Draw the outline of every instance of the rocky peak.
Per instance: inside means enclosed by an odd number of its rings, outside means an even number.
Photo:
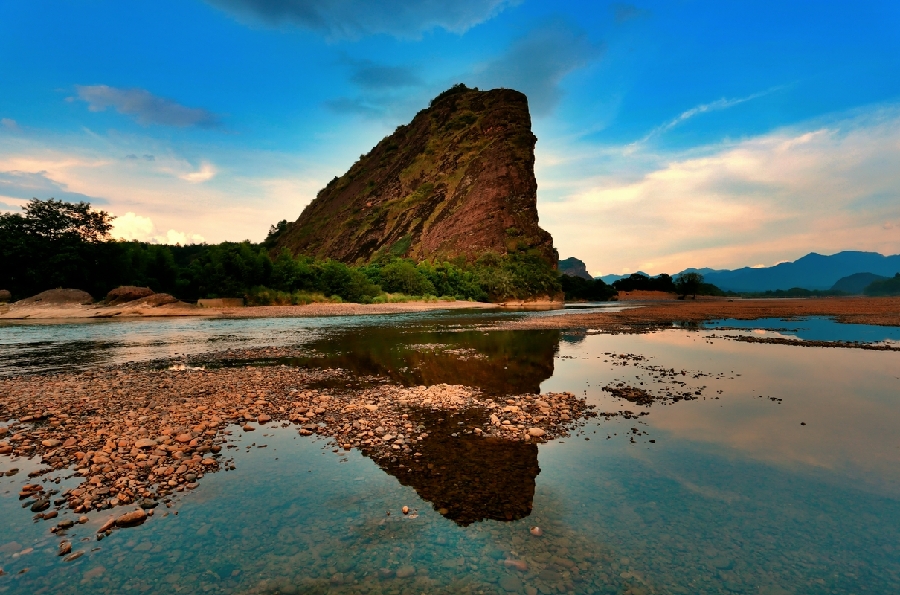
[[[365,263],[385,253],[419,259],[464,257],[470,259],[489,251],[501,254],[513,252],[536,252],[555,266],[558,257],[549,233],[539,227],[536,205],[537,184],[534,173],[534,137],[526,95],[510,89],[479,91],[459,84],[438,96],[407,125],[402,125],[361,158],[343,176],[333,179],[279,237],[274,250],[289,249],[292,253],[339,260],[348,263]]]
[[[593,280],[593,277],[589,274],[583,261],[575,257],[569,257],[558,262],[558,269],[561,274],[567,275],[575,277],[580,277],[587,280]]]

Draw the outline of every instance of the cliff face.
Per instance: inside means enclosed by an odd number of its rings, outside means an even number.
[[[558,257],[549,233],[539,227],[536,206],[537,183],[534,174],[534,147],[537,139],[532,132],[526,96],[516,91],[503,89],[482,92],[458,86],[438,96],[428,109],[420,111],[408,125],[401,126],[360,159],[342,177],[333,179],[279,238],[274,250],[289,249],[292,253],[334,259],[349,263],[363,263],[385,253],[422,260],[432,258],[475,257],[489,250],[502,254],[526,250],[538,253],[555,266]]]
[[[558,271],[562,274],[593,281],[593,277],[587,271],[585,263],[576,257],[571,257],[559,261],[558,266]]]

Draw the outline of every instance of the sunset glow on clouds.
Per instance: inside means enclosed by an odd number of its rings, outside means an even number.
[[[118,237],[158,242],[262,240],[272,222],[295,219],[323,186],[452,83],[517,88],[529,96],[537,142],[540,223],[552,233],[561,255],[583,258],[593,274],[677,271],[689,266],[730,268],[792,260],[810,251],[829,253],[847,249],[900,253],[900,77],[898,71],[900,9],[896,3],[773,4],[760,11],[758,2],[620,3],[469,0],[462,2],[387,3],[245,0],[160,0],[149,13],[141,3],[12,0],[0,6],[0,53],[10,57],[0,101],[0,210],[18,210],[30,197],[85,200],[116,215]],[[43,42],[36,47],[28,31],[43,30]]]

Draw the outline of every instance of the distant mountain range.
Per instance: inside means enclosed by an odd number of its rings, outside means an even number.
[[[618,275],[611,274],[598,277],[596,277],[602,279],[605,283],[610,284],[618,280],[629,276],[629,274],[623,275]],[[646,276],[651,276],[641,271],[637,271],[636,274],[640,274]]]
[[[900,269],[900,255],[885,256],[874,252],[844,251],[829,256],[813,253],[808,254],[795,261],[762,268],[745,267],[733,270],[719,270],[707,268],[690,268],[678,273],[699,272],[704,276],[704,280],[726,291],[745,292],[759,292],[798,287],[811,290],[826,290],[835,289],[852,293],[860,293],[864,287],[879,277],[893,277]],[[608,284],[628,275],[607,275],[599,277]],[[866,272],[869,276],[858,275]],[[841,286],[835,287],[839,281]]]

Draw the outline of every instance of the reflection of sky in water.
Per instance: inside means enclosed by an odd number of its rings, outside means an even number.
[[[883,326],[856,324],[843,324],[826,317],[810,317],[796,320],[787,320],[774,318],[751,320],[726,319],[705,324],[705,328],[714,329],[719,328],[772,331],[774,336],[796,337],[803,340],[816,341],[838,341],[875,343],[876,342],[900,342],[900,328]]]
[[[0,478],[0,566],[9,573],[0,582],[10,593],[191,592],[228,593],[525,593],[528,586],[542,593],[764,593],[900,593],[900,441],[900,353],[740,343],[711,337],[718,332],[672,330],[643,335],[565,334],[555,339],[544,333],[408,333],[409,341],[470,345],[487,357],[462,363],[459,381],[519,387],[518,375],[534,374],[544,391],[565,390],[584,394],[602,411],[645,410],[612,398],[600,388],[617,379],[653,391],[666,388],[651,366],[687,372],[676,379],[703,393],[697,401],[652,405],[640,419],[591,420],[582,435],[540,446],[531,514],[513,522],[482,521],[463,526],[444,517],[416,493],[418,482],[395,479],[405,468],[382,469],[356,452],[334,453],[288,429],[269,429],[244,435],[235,454],[238,471],[207,476],[196,491],[178,502],[179,517],[155,518],[140,528],[120,531],[102,542],[80,542],[105,516],[97,513],[93,525],[73,531],[73,545],[90,553],[70,564],[59,561],[45,523],[33,524],[14,495],[26,478]],[[399,335],[359,325],[346,335],[333,334],[337,352],[370,351],[369,333],[391,344],[366,365],[393,365]],[[454,369],[447,355],[413,350],[407,365],[419,366],[418,377],[441,379]],[[481,456],[476,462],[482,475],[519,472]],[[516,348],[533,351],[529,367],[509,369]],[[12,542],[36,551],[13,558]],[[613,359],[606,353],[643,355],[647,360]],[[402,517],[403,504],[418,510],[418,518]],[[507,559],[525,561],[526,571],[503,563]],[[293,321],[295,327],[311,333],[309,321]],[[528,532],[536,524],[545,532],[539,539]],[[328,341],[313,332],[310,345]],[[463,471],[452,487],[466,486]],[[634,444],[625,435],[640,429]],[[242,448],[255,442],[268,448]],[[428,453],[439,466],[440,453]]]

